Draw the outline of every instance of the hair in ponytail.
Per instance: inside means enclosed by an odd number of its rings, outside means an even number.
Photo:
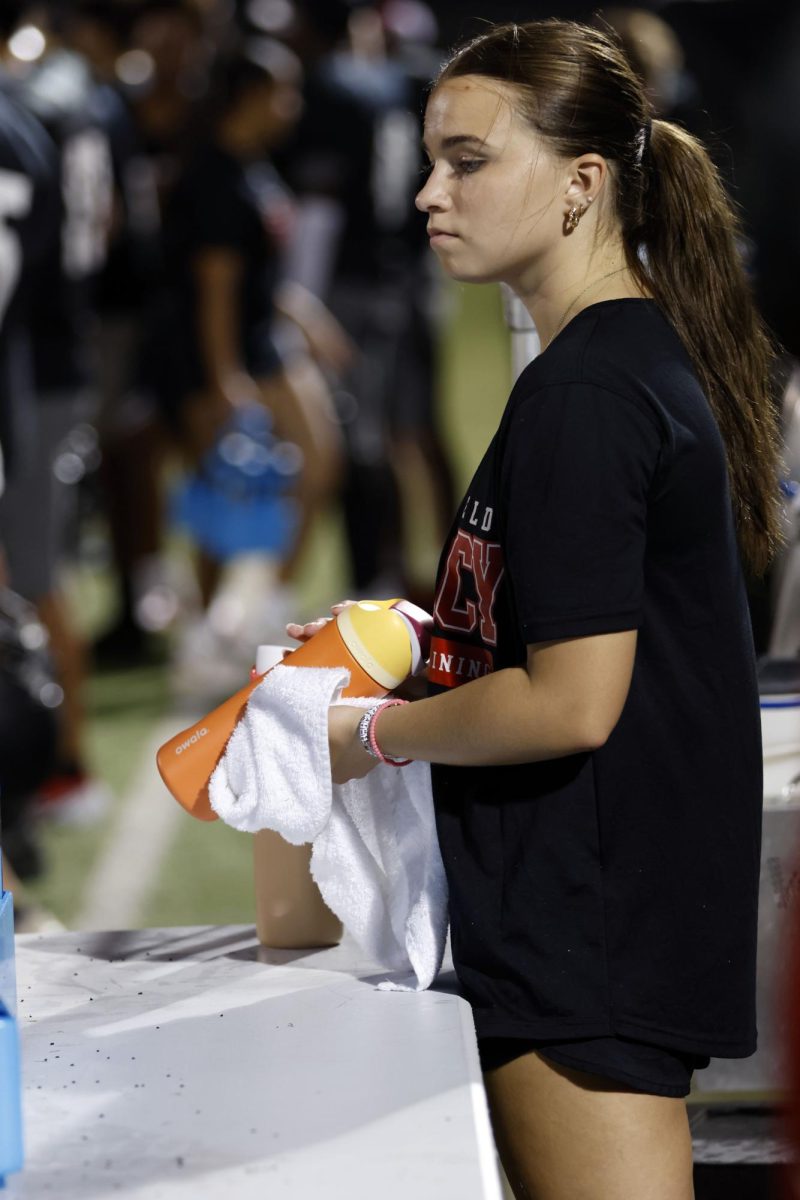
[[[770,386],[770,368],[775,352],[753,302],[736,243],[739,224],[717,172],[701,143],[677,125],[656,119],[642,166],[644,184],[639,212],[619,204],[630,265],[648,287],[681,338],[708,397],[725,442],[733,502],[743,559],[755,574],[763,573],[780,539],[780,506],[777,483],[779,464],[777,417]],[[646,247],[646,267],[636,253],[639,245]]]
[[[651,118],[650,106],[642,84],[615,39],[595,29],[556,19],[495,27],[457,50],[441,71],[436,85],[456,76],[482,75],[516,87],[520,96],[520,111],[555,153],[569,159],[591,149],[607,159],[629,268],[658,303],[684,344],[712,408],[726,448],[732,500],[743,562],[755,574],[763,573],[780,541],[779,452],[778,419],[771,392],[772,343],[755,307],[737,248],[738,220],[710,158],[701,143],[678,126]]]

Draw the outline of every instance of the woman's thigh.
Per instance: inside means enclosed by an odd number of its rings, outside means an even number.
[[[533,1050],[489,1071],[484,1076],[497,1144],[506,1174],[519,1200],[693,1200],[692,1148],[684,1099],[648,1095],[601,1078],[547,1061]]]

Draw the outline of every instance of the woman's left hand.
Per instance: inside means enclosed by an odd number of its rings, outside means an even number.
[[[335,705],[328,709],[328,729],[332,776],[334,783],[341,784],[353,779],[364,778],[377,764],[377,760],[365,751],[358,735],[358,727],[364,712],[363,708],[347,705]]]

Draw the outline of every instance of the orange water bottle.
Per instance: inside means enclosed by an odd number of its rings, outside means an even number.
[[[404,599],[360,601],[343,609],[308,641],[286,655],[282,664],[289,666],[346,667],[352,676],[342,696],[380,697],[393,690],[422,668],[428,655],[432,619],[426,612]],[[166,742],[157,752],[157,765],[163,781],[176,800],[193,816],[208,821],[218,819],[209,802],[207,784],[253,691],[265,676],[257,673],[254,679],[210,713]]]

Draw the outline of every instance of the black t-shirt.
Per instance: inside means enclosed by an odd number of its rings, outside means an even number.
[[[762,793],[760,722],[751,633],[730,502],[724,450],[715,420],[679,339],[653,301],[631,299],[594,304],[575,317],[516,383],[498,430],[472,481],[442,556],[438,579],[430,679],[434,693],[491,671],[525,663],[527,644],[637,629],[638,640],[630,692],[618,723],[605,745],[593,752],[519,766],[471,768],[433,767],[439,837],[450,886],[453,953],[460,981],[474,1009],[478,1035],[561,1039],[613,1034],[717,1056],[745,1056],[755,1049],[755,960]]]
[[[0,206],[2,241],[0,248],[0,322],[14,315],[15,307],[27,305],[32,280],[31,271],[54,244],[57,228],[55,216],[58,191],[57,161],[54,146],[43,128],[15,99],[12,85],[7,92],[5,78],[0,75],[0,169],[3,173]]]
[[[14,470],[17,438],[24,437],[22,431],[34,394],[29,331],[29,309],[41,265],[57,241],[59,202],[58,170],[55,149],[41,125],[14,100],[12,83],[0,75],[0,439],[9,472]]]
[[[41,61],[17,86],[17,99],[42,123],[58,149],[60,181],[60,236],[43,262],[41,286],[37,288],[31,314],[36,382],[41,393],[71,392],[87,385],[91,378],[89,339],[93,280],[104,264],[112,207],[113,172],[108,136],[105,128],[101,93],[83,59],[70,51],[59,50]]]
[[[123,93],[112,86],[104,84],[97,87],[97,113],[107,134],[113,172],[114,206],[105,262],[94,285],[93,300],[96,310],[105,315],[127,315],[137,318],[142,308],[153,303],[153,288],[158,285],[161,266],[160,221],[155,167],[146,154],[130,106]]]
[[[177,339],[170,334],[173,369],[172,391],[179,397],[207,386],[206,370],[198,340],[197,307],[198,301],[193,262],[203,250],[218,248],[234,251],[243,264],[238,297],[240,346],[243,364],[256,378],[272,375],[280,363],[271,334],[275,289],[280,278],[283,223],[289,220],[290,195],[269,162],[242,163],[212,143],[197,154],[172,193],[165,217],[165,244]]]

